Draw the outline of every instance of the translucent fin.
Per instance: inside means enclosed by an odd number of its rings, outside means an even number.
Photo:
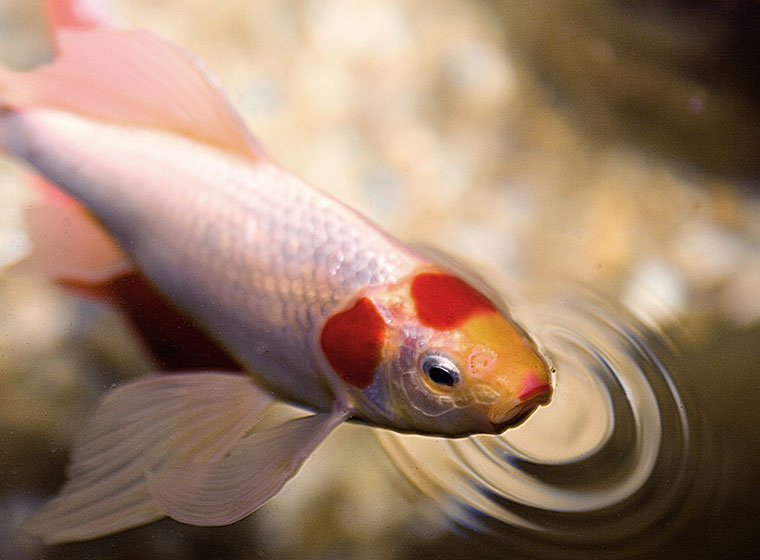
[[[46,0],[45,5],[49,24],[54,31],[59,28],[80,29],[88,29],[112,25],[117,22],[116,18],[107,8],[103,0]]]
[[[53,64],[25,73],[0,72],[0,105],[12,109],[39,107],[63,110],[110,122],[163,129],[254,158],[265,158],[265,151],[249,132],[225,95],[218,86],[218,82],[189,51],[144,31],[99,27],[76,31],[62,26],[56,33],[56,44],[59,55]]]
[[[191,461],[201,464],[218,460],[250,429],[271,398],[244,376],[221,373],[183,373],[144,378],[119,388],[106,395],[85,427],[74,447],[68,481],[57,496],[26,523],[23,530],[50,543],[94,538],[150,522],[163,517],[165,513],[152,497],[146,484],[146,473],[160,470],[165,466]]]
[[[68,280],[94,284],[106,281],[134,270],[134,265],[105,231],[85,208],[39,176],[33,176],[29,182],[42,194],[40,202],[26,210],[26,222],[28,234],[32,243],[32,251],[25,259],[14,265],[13,269],[20,272],[33,272],[55,281]]]
[[[295,475],[304,461],[330,432],[348,416],[345,410],[336,408],[332,413],[322,413],[295,419],[261,432],[253,432],[235,445],[225,457],[216,462],[201,464],[194,462],[176,468],[169,465],[149,476],[148,486],[156,502],[167,515],[181,522],[197,525],[225,525],[237,521],[253,512],[278,492],[286,482]]]

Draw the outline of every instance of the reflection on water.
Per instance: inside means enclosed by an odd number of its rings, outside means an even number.
[[[719,487],[719,481],[728,474],[722,457],[715,453],[704,427],[704,402],[698,402],[692,387],[698,380],[673,357],[661,334],[649,330],[624,312],[581,293],[567,294],[518,310],[522,320],[533,327],[558,371],[555,400],[520,427],[495,438],[486,436],[459,440],[437,440],[380,431],[380,440],[400,470],[424,493],[458,523],[485,536],[502,550],[534,557],[618,557],[643,554],[669,558],[692,547],[677,538],[717,519],[737,488]]]

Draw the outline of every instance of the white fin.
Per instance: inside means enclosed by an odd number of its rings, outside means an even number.
[[[71,280],[92,284],[104,282],[134,270],[134,265],[113,240],[85,208],[40,177],[34,176],[28,181],[42,193],[41,202],[27,209],[25,216],[27,229],[32,246],[32,252],[21,261],[13,266],[13,270],[20,272],[34,272],[54,281]]]
[[[163,517],[165,513],[154,500],[146,484],[146,474],[166,466],[191,461],[198,464],[216,461],[226,454],[254,424],[262,411],[271,401],[271,397],[257,387],[245,376],[221,373],[182,373],[144,378],[118,388],[106,395],[85,427],[74,447],[68,480],[57,497],[47,504],[24,525],[24,530],[50,543],[94,538],[150,522]]]
[[[294,419],[264,431],[251,433],[235,445],[225,457],[214,463],[199,464],[194,462],[178,467],[168,465],[149,477],[148,486],[157,503],[167,515],[181,522],[197,525],[226,525],[240,520],[261,506],[278,492],[297,472],[304,461],[333,429],[347,418],[347,411],[337,408],[331,413],[322,413]]]
[[[188,50],[172,44],[146,31],[103,27],[80,30],[59,27],[56,32],[56,43],[59,55],[53,64],[41,67],[29,73],[15,73],[0,69],[0,108],[20,109],[32,107],[58,109],[114,123],[163,129],[254,158],[266,158],[263,148],[249,132],[226,96],[218,86],[218,82]]]

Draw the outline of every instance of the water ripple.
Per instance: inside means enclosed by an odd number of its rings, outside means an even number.
[[[379,432],[380,441],[401,472],[458,523],[499,540],[501,550],[531,551],[531,556],[577,557],[584,551],[593,551],[595,557],[628,554],[650,550],[675,530],[675,520],[684,516],[684,503],[689,502],[692,509],[699,506],[699,493],[694,486],[694,429],[678,387],[660,358],[670,354],[660,337],[623,312],[582,293],[518,309],[518,317],[535,334],[556,368],[556,390],[552,405],[540,409],[527,423],[498,437],[486,436],[448,440]]]

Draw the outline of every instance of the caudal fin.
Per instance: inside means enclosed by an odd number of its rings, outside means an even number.
[[[119,22],[115,15],[111,12],[105,0],[45,0],[44,5],[51,43],[53,50],[57,50],[56,35],[59,29],[82,30],[103,27],[117,27]],[[0,66],[0,110],[2,110],[4,97],[3,92],[9,91],[14,82],[14,73]]]
[[[77,30],[93,29],[99,27],[117,27],[120,23],[118,18],[113,14],[105,0],[46,0],[45,5],[47,20],[52,32],[62,28]]]

